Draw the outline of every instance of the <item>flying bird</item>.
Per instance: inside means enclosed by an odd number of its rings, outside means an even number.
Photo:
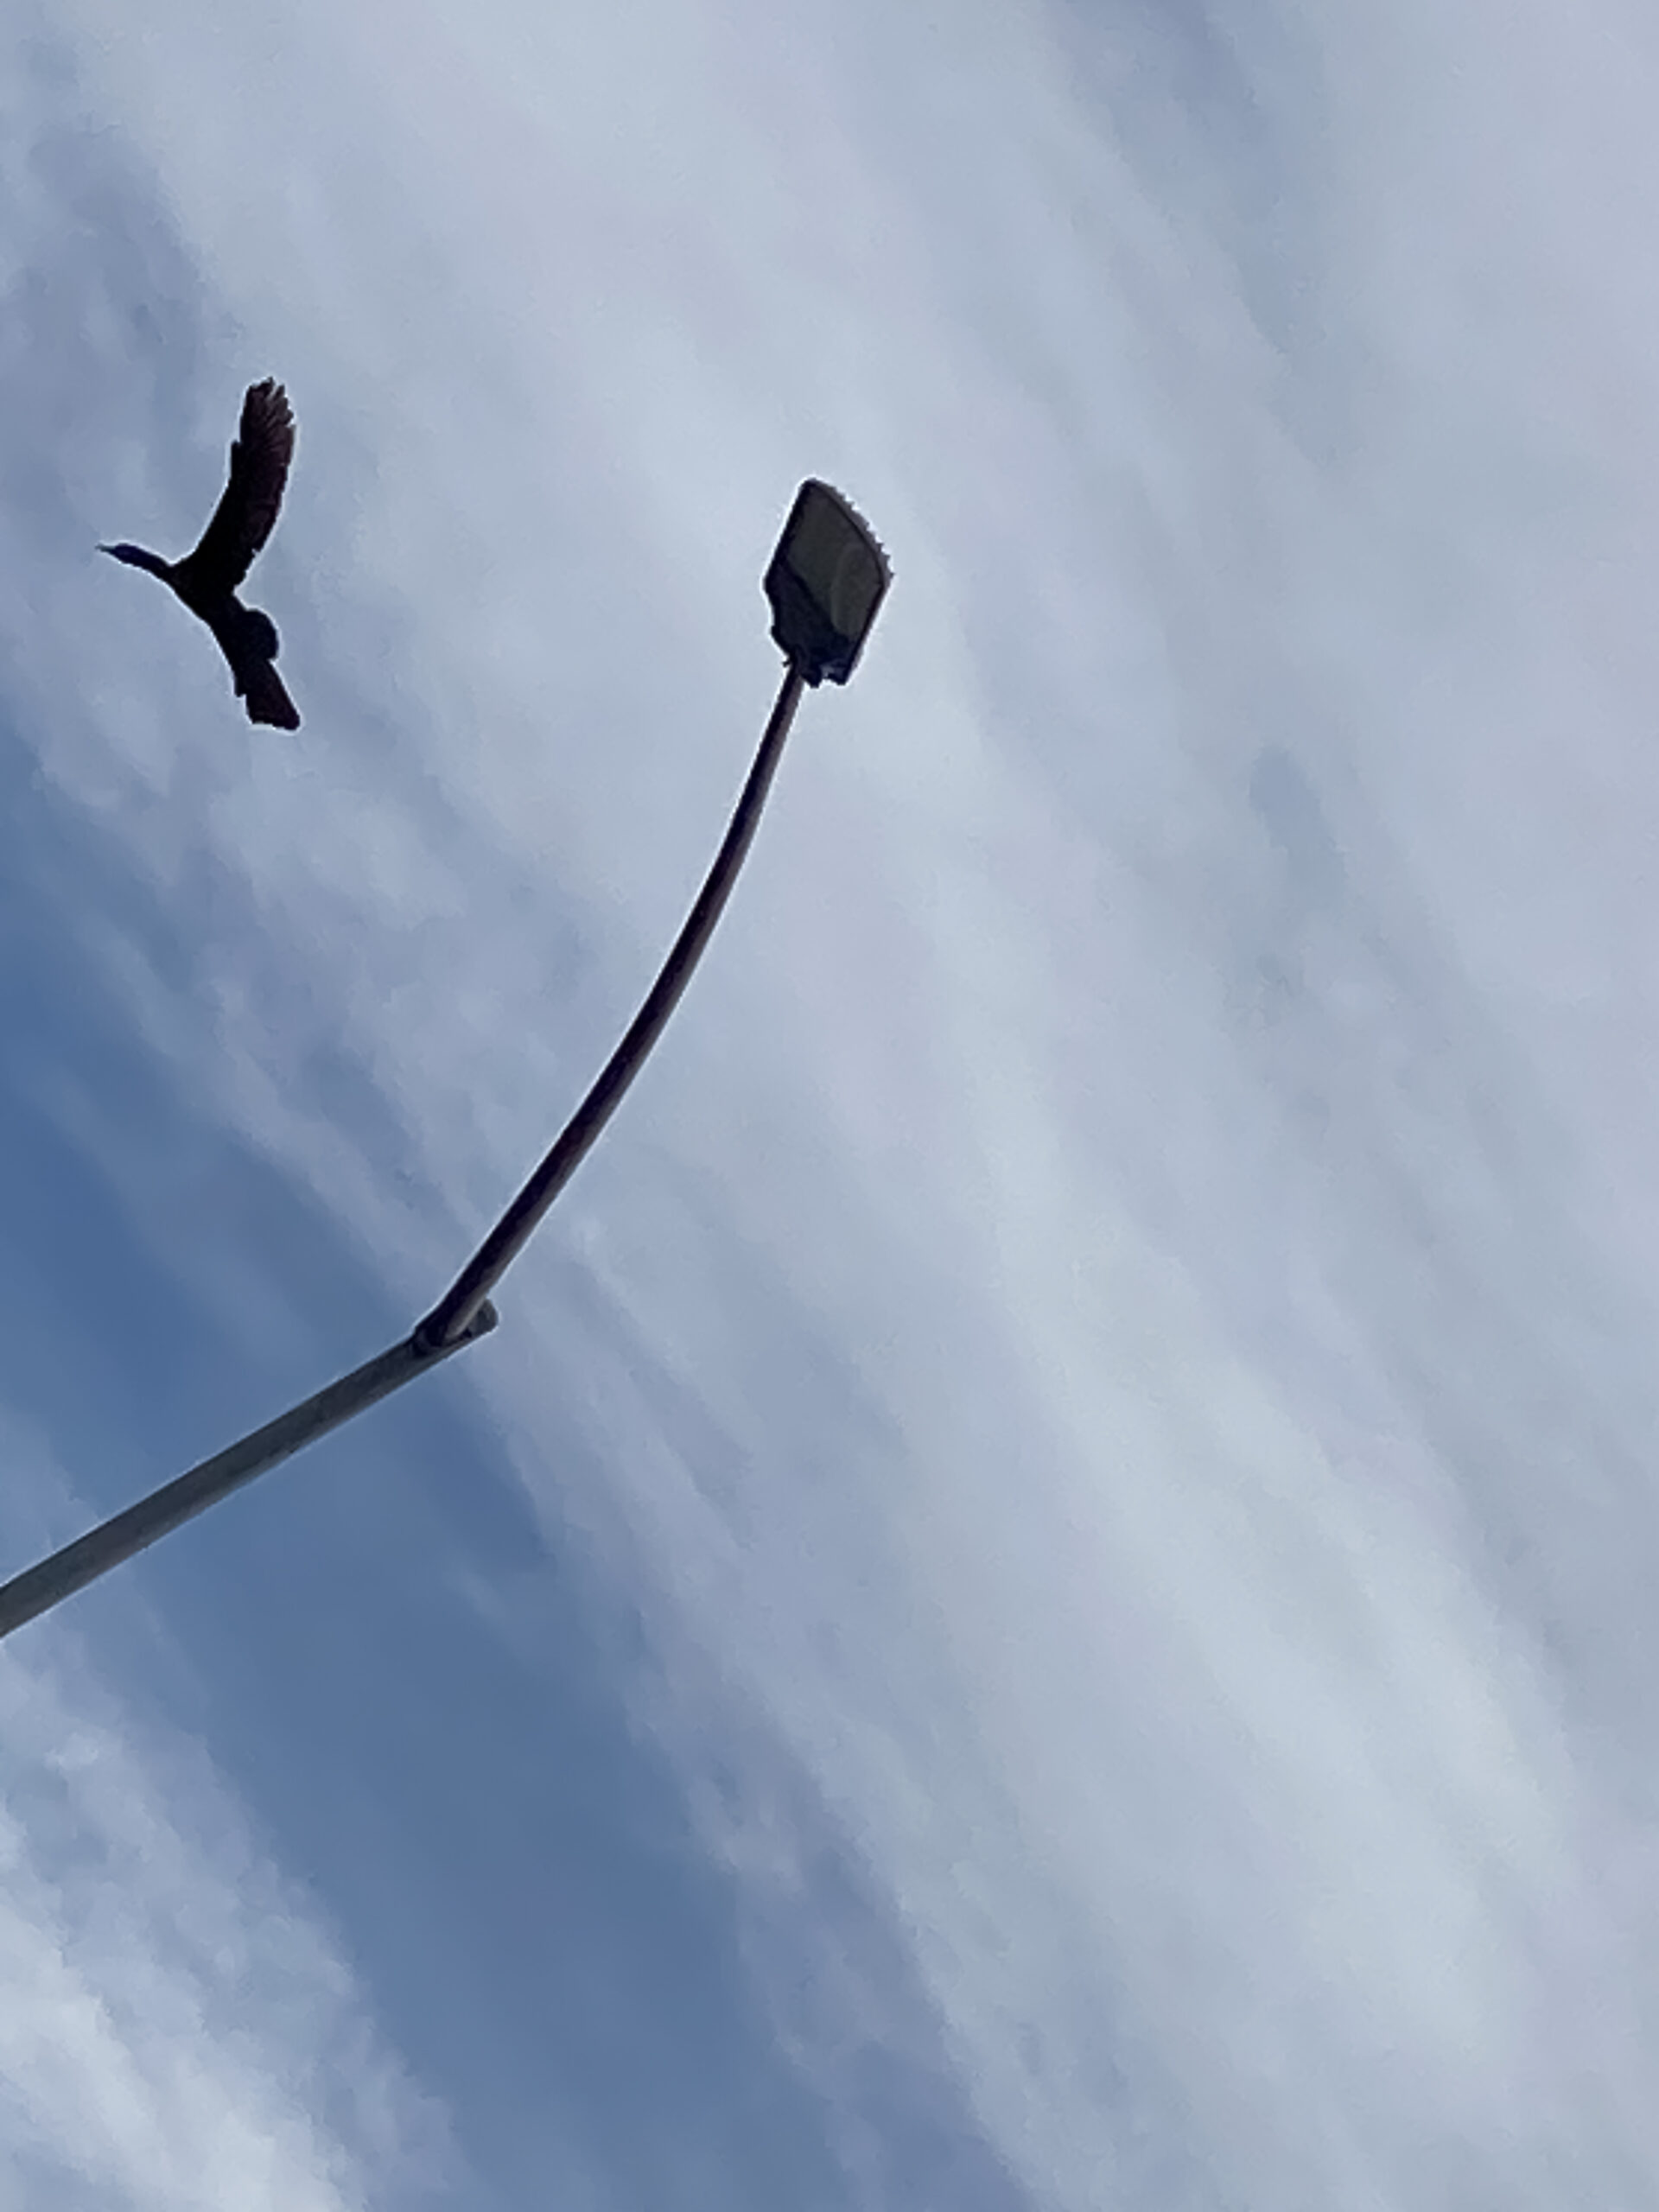
[[[207,624],[229,663],[237,696],[244,699],[249,721],[293,730],[301,718],[273,664],[280,649],[277,632],[268,614],[244,605],[236,594],[276,524],[295,447],[294,421],[285,391],[273,378],[250,386],[244,399],[238,438],[231,445],[228,483],[195,549],[174,563],[129,543],[103,545],[98,549],[129,565],[143,569],[166,582],[188,608]]]

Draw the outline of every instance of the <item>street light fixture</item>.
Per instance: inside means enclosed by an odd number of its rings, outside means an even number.
[[[772,633],[785,654],[786,670],[734,816],[691,912],[639,1012],[570,1121],[449,1289],[407,1338],[0,1586],[0,1638],[38,1616],[494,1328],[499,1319],[490,1295],[603,1129],[663,1031],[703,952],[747,853],[804,687],[849,680],[890,580],[889,564],[868,528],[840,495],[814,479],[801,486],[763,583],[774,615]]]
[[[816,479],[802,484],[765,577],[764,588],[773,611],[772,637],[808,683],[816,687],[826,676],[839,685],[848,682],[890,581],[890,569],[880,545],[842,496]]]

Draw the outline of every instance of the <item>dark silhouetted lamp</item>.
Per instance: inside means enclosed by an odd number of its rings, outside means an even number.
[[[843,685],[851,675],[892,575],[885,554],[868,526],[842,496],[818,480],[807,480],[799,489],[765,578],[764,588],[773,613],[772,635],[808,684],[816,687],[825,678]]]

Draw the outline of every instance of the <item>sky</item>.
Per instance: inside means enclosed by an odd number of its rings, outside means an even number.
[[[888,546],[896,578],[853,685],[808,697],[744,880],[659,1053],[503,1291],[496,1333],[0,1649],[0,2209],[573,2212],[1463,2212],[1659,2206],[1659,941],[1649,917],[1659,842],[1659,281],[1650,249],[1659,29],[1636,0],[1284,0],[781,3],[16,0],[0,29],[0,1568],[10,1573],[397,1338],[432,1302],[558,1128],[637,1005],[713,851],[779,679],[758,580],[800,479],[839,485]],[[276,374],[300,425],[288,503],[251,595],[276,620],[301,731],[250,729],[200,628],[99,539],[185,550],[216,497],[242,389]]]

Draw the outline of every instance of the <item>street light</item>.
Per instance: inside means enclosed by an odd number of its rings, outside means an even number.
[[[772,636],[807,683],[816,687],[826,675],[837,684],[847,683],[891,578],[888,565],[877,542],[842,497],[822,481],[809,480],[801,486],[763,582],[774,614]]]
[[[786,670],[734,816],[691,912],[638,1014],[570,1121],[449,1289],[408,1338],[0,1586],[0,1637],[3,1637],[494,1328],[499,1319],[490,1295],[599,1136],[663,1031],[715,929],[750,846],[804,686],[849,680],[891,577],[886,557],[868,527],[840,494],[814,479],[800,487],[763,582],[773,614],[772,634],[785,653]]]

